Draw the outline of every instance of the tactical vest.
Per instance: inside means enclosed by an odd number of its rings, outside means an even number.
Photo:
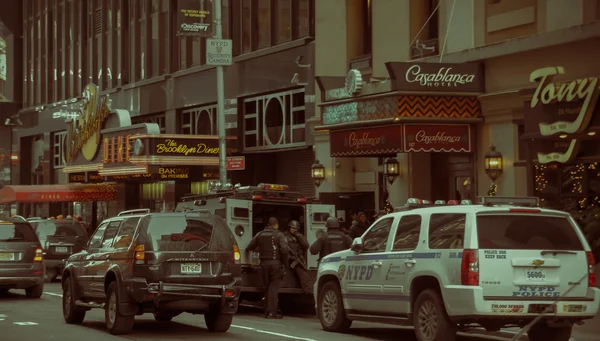
[[[259,233],[258,244],[258,248],[260,259],[269,260],[280,260],[279,253],[278,235],[280,232],[273,229],[265,229]]]
[[[330,254],[340,251],[348,249],[349,247],[346,242],[344,237],[344,233],[340,231],[328,231],[326,234],[327,239],[324,245],[323,244],[323,249],[319,257],[322,258]]]

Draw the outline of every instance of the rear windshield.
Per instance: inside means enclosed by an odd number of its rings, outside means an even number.
[[[147,231],[148,238],[154,251],[232,251],[235,242],[229,230],[225,221],[219,216],[198,217],[172,216],[153,216],[150,221]]]
[[[22,223],[17,222],[13,223],[0,223],[0,242],[38,242],[38,239],[30,225],[27,223]]]
[[[560,217],[549,217],[530,215],[483,215],[477,217],[477,226],[479,249],[486,249],[525,250],[583,250],[583,246],[577,234],[573,225],[571,225],[568,219]]]
[[[56,223],[53,221],[45,221],[41,222],[38,222],[31,224],[35,226],[36,232],[39,238],[43,240],[47,239],[48,236],[60,236],[71,237],[86,236],[87,232],[81,224],[73,222],[64,222]]]

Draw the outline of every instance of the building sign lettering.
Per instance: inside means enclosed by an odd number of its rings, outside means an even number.
[[[434,143],[442,143],[446,144],[451,143],[455,143],[460,141],[462,137],[460,136],[454,136],[446,135],[446,132],[438,132],[434,135],[427,135],[427,132],[425,130],[421,130],[415,134],[415,141],[424,143],[428,145]]]
[[[97,154],[100,142],[102,126],[110,113],[108,102],[108,97],[100,97],[98,87],[93,84],[88,84],[85,89],[83,95],[82,114],[76,119],[69,122],[67,129],[70,143],[68,144],[67,163],[75,159],[80,152],[87,161],[92,161]]]
[[[178,35],[192,35],[210,37],[213,35],[213,20],[212,15],[213,5],[212,0],[205,0],[201,1],[197,0],[178,0],[178,14],[177,16],[179,28]]]
[[[121,163],[130,161],[131,153],[131,135],[126,135],[128,136],[105,137],[103,141],[103,161],[105,164],[110,163]]]
[[[219,151],[219,147],[212,147],[202,142],[189,145],[178,141],[173,139],[164,139],[164,142],[157,144],[155,150],[157,154],[167,154],[186,155],[184,156],[203,154],[218,155]]]
[[[188,179],[190,175],[190,168],[168,167],[161,167],[159,168],[158,169],[158,174],[160,175],[161,179]]]
[[[359,149],[363,147],[375,147],[381,143],[385,143],[385,135],[382,136],[370,137],[370,132],[362,133],[358,138],[355,132],[352,132],[348,138],[348,143],[350,147],[355,149]]]
[[[351,130],[332,131],[330,135],[330,148],[331,156],[339,157],[352,156],[382,156],[393,155],[402,152],[402,129],[401,125],[392,125],[384,127],[379,127]]]
[[[453,67],[442,67],[438,69],[437,73],[426,73],[421,71],[421,66],[417,65],[413,65],[406,71],[405,78],[407,82],[412,83],[418,82],[423,87],[431,86],[438,87],[456,87],[459,85],[473,82],[475,75],[473,74],[467,74],[455,73],[452,71]]]
[[[427,63],[405,62],[387,62],[385,65],[395,85],[393,90],[399,91],[416,92],[436,92],[465,93],[481,93],[485,92],[484,72],[484,65],[481,63]]]
[[[404,124],[404,151],[409,152],[472,152],[473,140],[472,142],[471,126],[467,124]]]

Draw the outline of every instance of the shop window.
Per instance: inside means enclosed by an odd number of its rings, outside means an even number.
[[[53,134],[53,168],[56,169],[64,168],[66,165],[67,141],[67,131],[63,131],[61,132],[57,132]]]
[[[217,135],[216,118],[216,105],[210,105],[197,108],[187,109],[181,112],[180,121],[181,119],[181,134],[200,135]]]

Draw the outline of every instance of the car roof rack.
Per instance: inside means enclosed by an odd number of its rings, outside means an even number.
[[[119,217],[124,216],[134,215],[141,214],[146,214],[150,213],[150,209],[146,209],[148,208],[144,209],[140,209],[128,210],[120,212],[117,216]]]
[[[530,207],[539,207],[539,203],[540,201],[538,197],[527,197],[523,196],[519,197],[499,196],[484,196],[479,198],[479,203],[484,206],[507,205],[513,206]]]

